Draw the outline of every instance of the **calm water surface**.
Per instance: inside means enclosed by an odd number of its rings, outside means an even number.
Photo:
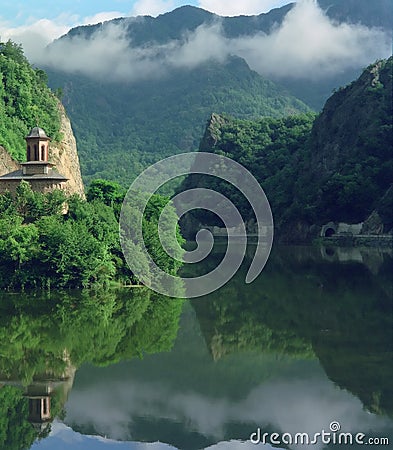
[[[204,298],[187,301],[164,298],[139,288],[105,293],[87,293],[2,295],[0,305],[0,448],[5,450],[148,449],[247,449],[272,447],[250,442],[250,435],[259,429],[261,433],[317,433],[328,429],[331,422],[339,422],[342,432],[364,433],[367,437],[388,437],[393,447],[392,292],[392,255],[388,251],[302,247],[276,248],[259,278],[249,286],[243,283],[253,250],[251,245],[246,266],[222,289]],[[279,444],[280,448],[351,448],[355,446],[324,444],[320,441],[314,445],[302,446]],[[212,266],[220,256],[219,248],[211,260]]]

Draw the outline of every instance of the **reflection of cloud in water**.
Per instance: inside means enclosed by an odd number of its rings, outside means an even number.
[[[230,441],[224,441],[217,444],[207,447],[206,450],[252,450],[256,448],[260,449],[268,450],[273,449],[277,450],[277,447],[273,447],[267,444],[254,444],[250,442],[245,442],[232,440]]]
[[[307,432],[312,435],[323,430],[329,431],[329,425],[333,420],[340,422],[343,432],[377,432],[389,424],[389,420],[364,411],[360,401],[349,393],[338,388],[332,382],[326,380],[299,380],[291,382],[278,381],[265,383],[252,390],[244,400],[234,401],[225,398],[215,399],[193,392],[174,392],[163,384],[134,382],[101,383],[81,391],[74,390],[70,396],[67,406],[66,422],[83,426],[93,426],[96,431],[116,439],[127,440],[133,439],[129,431],[135,418],[142,417],[154,420],[170,420],[182,424],[190,431],[198,432],[218,442],[225,438],[225,429],[235,422],[263,428],[268,426],[279,432]]]
[[[33,446],[34,450],[52,450],[56,447],[56,450],[95,450],[99,449],[108,450],[120,450],[124,449],[133,450],[170,450],[175,448],[170,445],[158,442],[152,443],[128,442],[120,442],[100,436],[87,436],[76,432],[71,428],[60,422],[54,421],[52,426],[52,430],[48,438],[38,442]]]

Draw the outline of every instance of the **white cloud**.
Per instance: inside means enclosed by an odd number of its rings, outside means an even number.
[[[101,12],[89,17],[84,18],[83,23],[86,25],[99,23],[111,20],[115,18],[123,17],[126,15],[125,14],[119,11],[109,11],[107,12]]]
[[[46,18],[37,20],[31,16],[27,21],[26,25],[15,27],[9,27],[7,22],[0,23],[0,32],[1,40],[5,41],[9,39],[21,44],[27,57],[33,62],[38,63],[43,59],[43,52],[45,47],[52,42],[68,32],[72,28],[81,24],[86,25],[94,24],[110,20],[114,18],[125,16],[125,14],[119,11],[111,11],[107,12],[101,12],[93,16],[82,18],[76,15],[64,13],[51,20]]]
[[[33,60],[37,53],[41,53],[43,48],[55,39],[64,34],[67,33],[70,27],[64,23],[66,21],[43,19],[39,20],[27,25],[13,28],[8,28],[6,24],[0,25],[0,34],[3,41],[10,39],[22,45],[26,55]]]
[[[381,57],[388,57],[391,52],[390,38],[380,30],[372,29],[359,25],[333,23],[323,12],[313,0],[302,0],[287,14],[282,25],[269,35],[261,34],[236,40],[233,44],[234,52],[244,57],[253,69],[265,75],[311,78],[330,75],[354,67],[360,67],[368,64]]]
[[[98,29],[87,39],[81,36],[75,36],[68,39],[62,39],[55,42],[43,53],[36,55],[36,62],[43,65],[48,65],[72,73],[80,72],[93,77],[131,81],[143,78],[161,76],[172,68],[193,68],[210,59],[224,61],[227,55],[226,40],[222,37],[219,24],[208,26],[203,25],[197,28],[195,32],[185,36],[183,41],[170,41],[169,43],[160,45],[156,44],[145,47],[131,47],[126,34],[126,27],[122,24],[107,24],[107,26]]]
[[[131,14],[134,15],[149,15],[154,17],[158,15],[172,10],[177,6],[175,0],[137,0],[134,5]]]
[[[226,39],[223,38],[221,32],[221,27],[218,23],[210,26],[202,25],[193,33],[189,34],[187,38],[183,44],[173,46],[172,50],[167,56],[167,62],[174,67],[183,67],[192,68],[212,59],[222,62],[226,59],[228,52]]]
[[[199,0],[199,6],[204,9],[222,16],[256,15],[267,12],[274,8],[282,6],[288,3],[294,2],[297,0],[220,0]]]
[[[168,421],[182,425],[185,431],[191,434],[195,431],[216,442],[223,441],[230,424],[237,423],[247,424],[251,429],[268,425],[278,431],[294,434],[300,432],[306,432],[311,436],[323,430],[328,430],[329,424],[334,420],[342,424],[344,432],[378,432],[387,428],[390,420],[365,411],[359,399],[347,392],[339,389],[324,376],[310,377],[290,381],[268,380],[251,390],[245,398],[237,400],[226,397],[210,397],[192,390],[175,389],[166,381],[143,382],[131,379],[92,383],[89,387],[79,390],[75,386],[68,399],[66,420],[69,425],[90,426],[99,434],[105,434],[112,439],[127,440],[131,438],[130,431],[133,427],[134,420],[139,417],[153,417],[158,421]],[[312,449],[322,450],[324,444],[320,442]],[[242,449],[235,441],[233,447]]]

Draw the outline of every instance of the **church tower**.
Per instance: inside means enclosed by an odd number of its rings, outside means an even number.
[[[37,126],[31,129],[30,133],[26,137],[26,162],[20,164],[20,169],[10,173],[0,176],[0,193],[9,192],[14,193],[19,183],[24,180],[29,182],[33,190],[40,192],[47,192],[56,189],[64,189],[66,183],[68,179],[56,171],[52,164],[49,161],[49,145],[50,139],[42,128]]]
[[[49,168],[53,166],[48,161],[48,153],[50,139],[46,134],[44,130],[38,127],[33,127],[26,139],[26,156],[27,162],[22,164],[22,171],[23,175],[29,175],[48,174],[49,172]]]

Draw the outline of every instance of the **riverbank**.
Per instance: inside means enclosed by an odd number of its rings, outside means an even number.
[[[334,234],[334,235],[316,240],[317,243],[321,243],[325,245],[333,246],[352,247],[368,247],[393,248],[393,235],[370,235]]]

